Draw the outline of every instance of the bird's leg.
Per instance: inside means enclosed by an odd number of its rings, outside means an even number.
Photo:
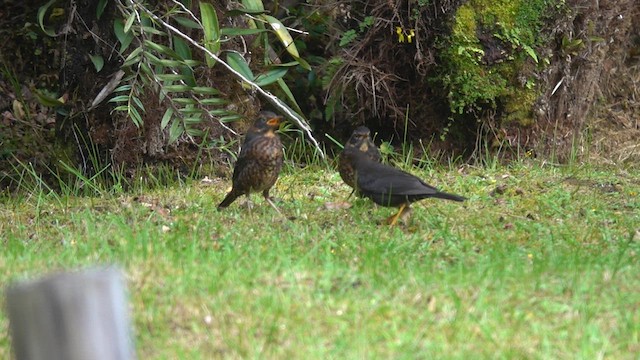
[[[408,213],[410,209],[407,203],[403,203],[400,207],[398,212],[394,215],[387,219],[387,223],[391,226],[394,226],[396,223],[398,219],[405,211],[406,208]]]
[[[263,195],[264,199],[268,202],[271,207],[276,210],[276,211],[280,216],[284,217],[284,216],[280,211],[272,200],[272,199],[269,195],[269,189],[267,189],[263,191]]]
[[[356,189],[354,188],[349,195],[346,200],[348,200],[352,197],[350,196],[353,196],[356,191]]]

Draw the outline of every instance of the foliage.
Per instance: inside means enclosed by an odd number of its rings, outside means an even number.
[[[482,0],[473,0],[458,8],[450,37],[441,39],[440,52],[442,67],[434,82],[443,84],[446,90],[451,112],[457,116],[489,109],[495,110],[500,104],[506,104],[507,108],[514,107],[528,108],[528,114],[520,112],[514,118],[524,122],[531,118],[531,109],[536,97],[534,89],[533,72],[526,70],[526,64],[532,61],[536,65],[548,65],[548,58],[541,64],[535,48],[542,45],[547,41],[542,34],[542,27],[550,10],[555,10],[562,2],[548,0],[487,2]],[[526,81],[521,82],[520,77],[527,77]],[[522,99],[526,99],[527,103],[523,104]]]

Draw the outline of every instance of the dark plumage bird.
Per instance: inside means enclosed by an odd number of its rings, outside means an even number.
[[[358,152],[363,154],[368,159],[375,162],[380,162],[381,158],[380,152],[373,142],[370,137],[370,131],[366,126],[361,126],[356,128],[345,145],[343,150],[339,157],[338,170],[343,181],[355,191],[356,187],[355,170],[353,162],[349,157],[350,153]]]
[[[218,206],[218,210],[227,207],[242,195],[248,195],[254,192],[261,192],[266,201],[279,212],[269,195],[269,191],[276,182],[283,164],[283,150],[281,141],[275,132],[279,127],[283,118],[269,111],[262,111],[255,122],[249,129],[244,140],[234,168],[232,179],[232,189]]]
[[[456,201],[465,201],[464,197],[439,191],[434,187],[427,184],[417,177],[399,169],[374,161],[369,158],[362,152],[354,151],[347,154],[348,159],[354,167],[355,171],[356,183],[357,189],[362,196],[369,198],[377,204],[382,206],[391,207],[399,207],[398,213],[388,219],[389,225],[394,225],[403,213],[410,211],[410,204],[417,201],[427,198],[437,198]]]

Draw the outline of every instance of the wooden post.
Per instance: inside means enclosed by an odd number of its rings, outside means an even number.
[[[12,285],[6,291],[7,305],[14,352],[17,360],[59,360],[127,360],[136,358],[129,326],[128,306],[123,275],[117,268],[99,268],[75,272],[58,273],[38,280]]]

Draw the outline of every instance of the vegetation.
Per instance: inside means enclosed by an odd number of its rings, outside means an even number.
[[[40,187],[27,175],[22,183],[33,187],[18,199],[4,199],[0,205],[2,248],[0,281],[5,284],[59,269],[114,263],[121,265],[127,273],[139,358],[295,357],[322,358],[390,357],[395,358],[589,358],[600,357],[621,359],[638,357],[640,322],[639,270],[640,185],[637,170],[579,165],[559,167],[527,160],[500,167],[489,158],[484,167],[453,164],[449,167],[409,169],[440,188],[470,197],[465,204],[426,200],[416,205],[409,223],[393,228],[377,224],[394,210],[374,206],[370,201],[351,198],[351,209],[326,209],[327,203],[345,200],[349,191],[336,172],[316,163],[304,169],[287,168],[273,192],[282,211],[296,220],[283,220],[257,195],[251,212],[241,202],[220,213],[215,208],[229,184],[216,179],[192,180],[154,189],[142,184],[127,192],[97,187],[103,194],[91,196],[58,195]],[[9,339],[0,338],[0,357],[9,358]],[[0,312],[0,329],[7,334],[8,320]]]

